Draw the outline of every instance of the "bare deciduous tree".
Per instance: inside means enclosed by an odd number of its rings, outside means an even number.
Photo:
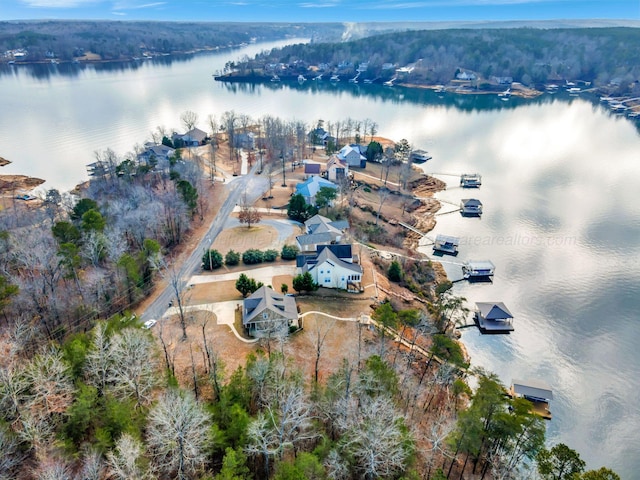
[[[123,433],[117,441],[113,450],[107,454],[108,470],[111,478],[119,480],[144,480],[152,477],[141,467],[141,462],[144,452],[143,444],[127,433]]]
[[[114,393],[119,397],[133,397],[139,405],[150,400],[150,395],[153,388],[157,383],[157,368],[155,356],[153,351],[154,343],[146,331],[135,328],[127,328],[113,336],[109,354],[112,360],[112,364],[109,371],[108,380]]]
[[[157,469],[165,474],[169,474],[180,480],[184,480],[203,466],[206,460],[206,448],[210,423],[209,416],[190,393],[176,390],[170,390],[161,397],[156,405],[150,410],[147,434],[147,441]]]
[[[198,121],[198,114],[192,111],[188,110],[181,114],[180,119],[182,123],[185,127],[187,131],[193,130]]]

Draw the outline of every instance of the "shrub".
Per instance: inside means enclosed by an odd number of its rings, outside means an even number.
[[[215,249],[211,249],[203,255],[202,260],[202,266],[204,270],[213,270],[219,268],[223,265],[223,258],[221,254]]]
[[[262,263],[264,259],[264,254],[262,251],[255,249],[250,249],[245,251],[242,255],[242,259],[243,263],[248,265]]]
[[[240,261],[240,255],[239,253],[234,251],[235,250],[229,250],[225,256],[225,265],[230,266],[238,265]]]
[[[389,268],[387,275],[390,280],[394,282],[401,282],[403,275],[402,268],[397,260],[393,260]]]
[[[298,253],[298,249],[296,246],[292,245],[285,245],[282,247],[281,254],[281,258],[284,260],[291,260],[296,259],[296,257]]]
[[[273,262],[277,259],[278,255],[278,254],[277,250],[274,250],[270,249],[263,252],[263,260],[266,262]]]

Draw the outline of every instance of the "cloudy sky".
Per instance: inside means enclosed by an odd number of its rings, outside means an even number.
[[[581,19],[617,19],[640,20],[640,0],[371,0],[143,0],[0,0],[0,20],[37,19],[49,18],[64,19],[174,20],[211,21],[291,21],[302,22],[349,21],[353,22],[376,21],[512,20]]]

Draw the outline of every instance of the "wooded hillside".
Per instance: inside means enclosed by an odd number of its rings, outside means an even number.
[[[602,85],[612,82],[623,86],[640,79],[640,32],[634,28],[537,29],[527,28],[509,29],[482,29],[428,30],[378,35],[346,43],[327,43],[289,46],[262,56],[256,59],[255,66],[281,62],[290,64],[298,60],[310,65],[326,64],[334,71],[354,71],[362,63],[369,63],[363,78],[391,78],[398,67],[414,66],[408,78],[415,83],[444,83],[453,79],[459,70],[477,73],[480,78],[510,77],[527,85],[562,80],[582,80]],[[386,64],[392,64],[394,68],[382,68]]]

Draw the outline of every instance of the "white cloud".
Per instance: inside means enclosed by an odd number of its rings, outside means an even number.
[[[114,2],[113,9],[117,11],[125,10],[129,10],[151,8],[165,5],[168,3],[164,1],[160,2],[144,3],[140,3],[137,1],[125,0],[123,1],[118,1]]]
[[[379,10],[400,9],[427,8],[430,7],[471,7],[494,6],[502,6],[526,4],[537,4],[553,2],[575,3],[580,0],[419,0],[417,1],[405,1],[401,2],[385,1],[379,3],[363,4],[360,6],[363,8],[375,9]]]
[[[304,8],[332,8],[337,6],[341,3],[337,1],[327,1],[323,2],[317,1],[319,2],[307,2],[298,4],[299,7]]]
[[[72,8],[84,6],[93,4],[101,2],[99,0],[21,0],[25,5],[29,7],[50,8]]]

